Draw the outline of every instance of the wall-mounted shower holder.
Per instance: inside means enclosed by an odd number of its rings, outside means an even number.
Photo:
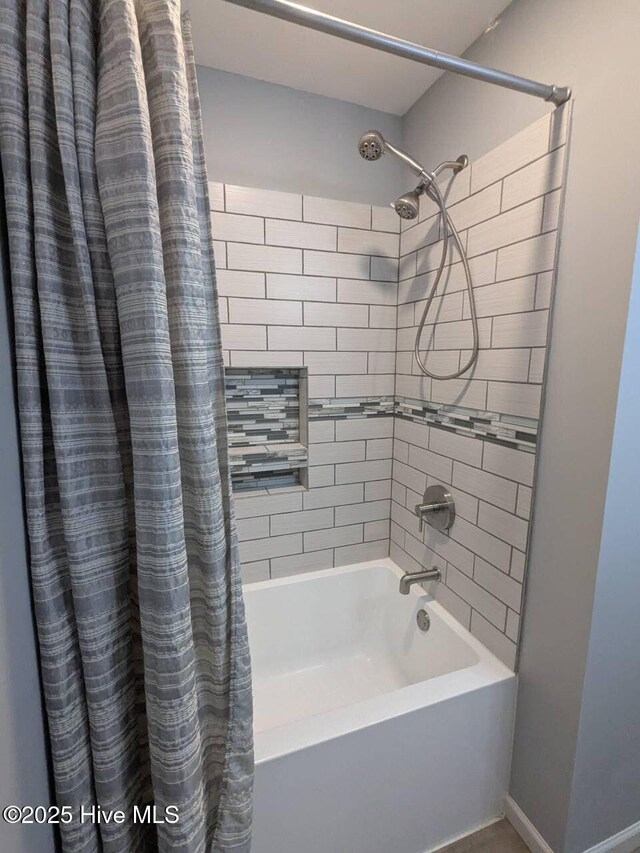
[[[424,494],[422,503],[415,506],[415,513],[419,520],[419,531],[423,530],[424,521],[438,531],[446,531],[453,525],[455,518],[455,502],[450,492],[443,485],[432,485],[427,488]]]

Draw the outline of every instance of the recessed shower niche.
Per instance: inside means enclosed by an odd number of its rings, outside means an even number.
[[[230,462],[233,490],[240,493],[294,486],[306,486],[306,473],[308,461],[307,408],[307,377],[305,368],[261,368],[255,367],[234,368],[225,368],[225,384]]]

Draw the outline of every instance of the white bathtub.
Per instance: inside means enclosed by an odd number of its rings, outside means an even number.
[[[490,821],[501,813],[508,778],[516,677],[416,585],[406,597],[397,592],[401,570],[389,559],[245,586],[245,596],[254,674],[256,765],[254,837],[252,853],[425,853]],[[416,614],[423,607],[432,619],[428,633],[418,630]]]

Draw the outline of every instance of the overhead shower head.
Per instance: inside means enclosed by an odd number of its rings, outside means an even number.
[[[374,130],[370,130],[363,134],[360,139],[358,145],[359,154],[366,160],[371,161],[379,160],[385,150],[385,140],[381,133]]]
[[[396,156],[410,168],[418,178],[431,180],[431,178],[420,163],[418,162],[408,154],[385,140],[382,134],[376,130],[369,130],[361,136],[358,145],[358,149],[361,156],[368,161],[374,161],[379,159],[383,154],[388,152]]]
[[[391,205],[399,216],[406,220],[412,220],[418,217],[419,211],[419,193],[415,189],[402,195]]]

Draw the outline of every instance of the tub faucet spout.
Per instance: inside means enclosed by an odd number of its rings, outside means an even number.
[[[434,580],[439,582],[441,579],[441,570],[437,567],[420,572],[411,573],[406,572],[400,580],[399,587],[399,593],[405,595],[409,594],[410,589],[413,584]]]

